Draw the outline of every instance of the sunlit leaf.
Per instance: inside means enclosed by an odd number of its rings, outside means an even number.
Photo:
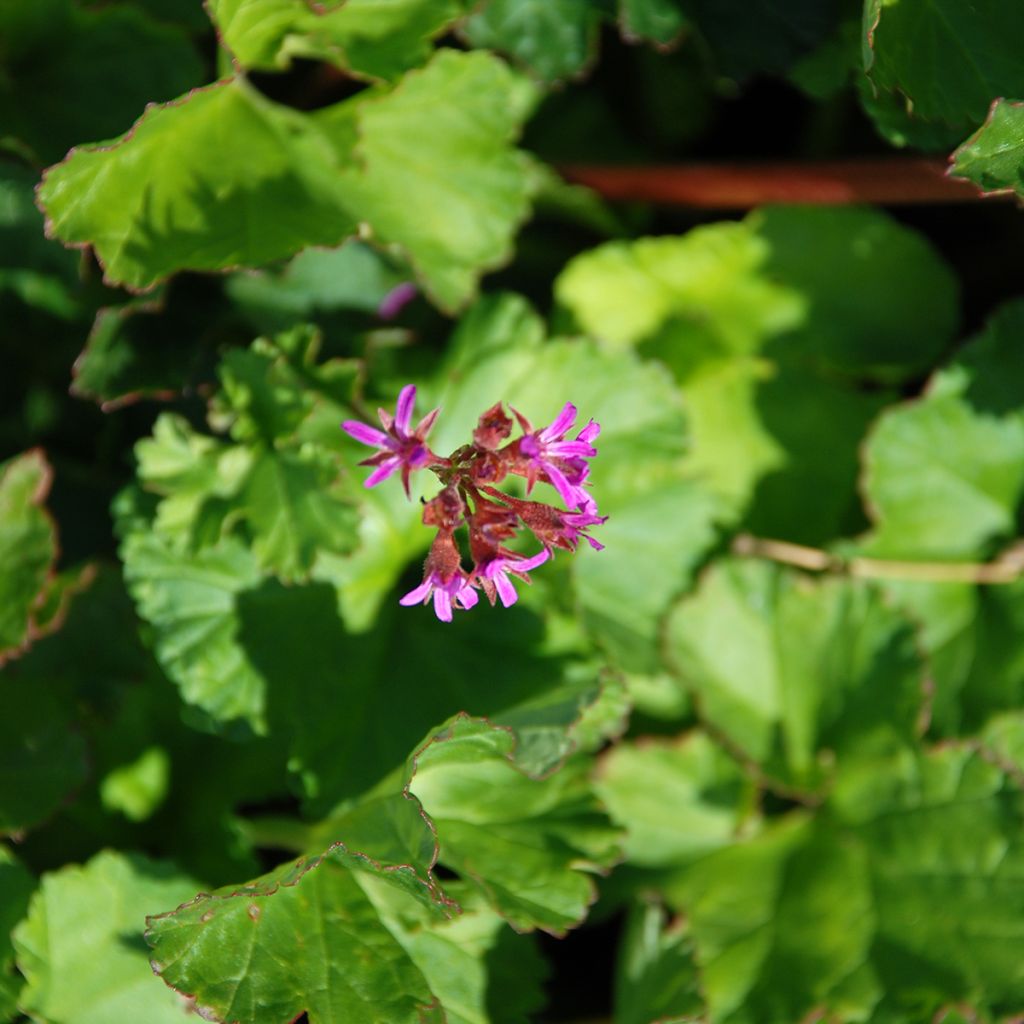
[[[31,1016],[61,1024],[138,1024],[140,1017],[150,1024],[180,1022],[187,1008],[187,1000],[163,986],[151,970],[142,936],[146,915],[194,896],[199,885],[166,864],[110,851],[99,854],[83,867],[69,866],[45,875],[30,904],[28,916],[13,933],[18,965],[28,981],[18,1003]]]
[[[983,126],[953,154],[952,173],[969,180],[986,192],[1012,191],[1024,196],[1024,104],[1000,99],[992,107]]]

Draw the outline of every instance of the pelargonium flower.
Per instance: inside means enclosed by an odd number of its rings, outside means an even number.
[[[438,532],[424,565],[424,578],[421,584],[400,598],[399,603],[404,606],[411,606],[420,603],[425,603],[433,596],[435,614],[442,621],[451,623],[453,606],[467,611],[478,603],[479,598],[461,566],[461,557],[450,530],[443,529]]]
[[[365,487],[373,487],[400,469],[406,496],[410,496],[409,476],[412,470],[421,469],[437,459],[426,444],[426,438],[440,410],[434,409],[421,420],[413,431],[409,430],[417,387],[413,385],[406,385],[399,394],[393,419],[384,409],[377,409],[384,432],[359,421],[347,420],[341,424],[342,429],[360,443],[379,449],[378,453],[364,460],[359,464],[377,467],[365,482]]]
[[[600,434],[600,425],[592,419],[574,440],[565,440],[565,436],[574,426],[578,409],[568,401],[550,426],[535,431],[529,421],[516,410],[512,409],[525,434],[517,441],[518,451],[524,460],[528,494],[542,474],[556,489],[568,509],[580,507],[591,500],[582,486],[590,467],[584,460],[595,456],[597,452],[591,443]]]
[[[534,556],[527,558],[502,548],[476,565],[476,573],[484,590],[493,606],[496,593],[505,608],[517,603],[518,595],[509,577],[512,574],[527,583],[531,582],[526,573],[547,561],[551,553],[546,547]]]

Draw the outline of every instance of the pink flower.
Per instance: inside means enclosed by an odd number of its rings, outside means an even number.
[[[377,311],[379,318],[386,320],[391,320],[398,316],[404,307],[416,297],[418,290],[417,285],[409,280],[398,284],[387,293],[379,304]]]
[[[478,604],[479,599],[461,566],[461,556],[450,529],[443,528],[438,531],[424,564],[424,581],[398,601],[404,607],[426,602],[433,596],[435,613],[441,621],[452,622],[452,606],[467,610]]]
[[[526,464],[524,474],[527,479],[527,493],[531,491],[537,479],[542,475],[556,488],[567,508],[572,509],[593,502],[582,486],[589,472],[589,466],[584,460],[595,456],[597,452],[591,443],[600,434],[600,425],[592,419],[574,440],[565,440],[565,435],[575,424],[577,409],[571,402],[567,402],[557,417],[548,427],[535,432],[529,421],[514,409],[513,410],[525,434],[517,443],[519,452]]]
[[[504,549],[499,549],[482,563],[477,565],[476,571],[492,605],[494,604],[495,592],[506,609],[517,602],[518,595],[509,577],[510,572],[526,583],[530,583],[527,572],[544,563],[550,556],[550,551],[546,548],[528,559]]]
[[[341,424],[342,429],[360,443],[379,449],[377,453],[359,464],[377,467],[365,482],[365,487],[373,487],[400,469],[404,488],[408,498],[410,494],[409,477],[411,471],[422,468],[436,459],[425,440],[439,412],[437,408],[426,415],[411,433],[409,428],[417,390],[414,385],[406,385],[399,394],[394,419],[381,408],[378,413],[384,432],[359,421],[347,420]]]
[[[452,622],[452,606],[467,610],[478,604],[478,596],[461,569],[446,581],[437,571],[430,572],[420,585],[399,599],[399,603],[405,607],[427,602],[432,594],[436,616],[443,622]]]

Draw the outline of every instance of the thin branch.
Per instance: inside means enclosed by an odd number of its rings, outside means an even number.
[[[652,166],[562,165],[558,169],[569,181],[588,186],[609,200],[638,200],[670,205],[724,210],[747,209],[769,203],[808,203],[838,205],[856,203],[891,205],[927,203],[969,202],[1002,197],[986,196],[972,183],[948,176],[946,159],[894,157],[808,162],[765,162]]]
[[[861,557],[844,558],[819,549],[777,540],[758,538],[743,533],[734,539],[731,550],[740,556],[758,557],[810,571],[849,575],[857,578],[996,585],[1013,583],[1024,575],[1024,547],[1017,545],[1010,547],[995,560],[987,563],[963,563],[889,560]]]

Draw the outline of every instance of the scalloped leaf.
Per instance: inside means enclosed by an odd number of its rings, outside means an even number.
[[[0,578],[0,664],[24,651],[40,634],[43,624],[40,619],[57,554],[57,543],[55,526],[44,505],[52,483],[52,471],[41,449],[35,449],[0,464],[0,564],[4,565]]]
[[[861,583],[837,579],[813,582],[764,562],[721,561],[704,577],[698,590],[677,605],[667,623],[667,659],[684,684],[693,692],[703,719],[767,776],[786,787],[814,791],[828,778],[835,763],[913,744],[924,699],[925,666],[916,646],[916,635],[909,621],[889,608],[878,591]]]
[[[963,349],[953,362],[934,376],[923,398],[889,410],[878,420],[865,449],[864,495],[877,525],[865,546],[874,555],[893,558],[966,559],[985,554],[993,542],[1014,535],[1018,506],[1024,491],[1024,405],[1016,391],[1021,339],[1024,335],[1024,302],[1013,302],[996,312],[982,333]]]
[[[1024,9],[998,0],[982,0],[968,5],[955,0],[901,0],[896,4],[883,0],[867,0],[864,11],[864,66],[874,83],[881,89],[900,92],[913,108],[915,115],[927,121],[940,121],[967,128],[982,121],[991,101],[997,97],[1024,95],[1024,74],[1015,42],[1024,35]]]
[[[1000,99],[992,105],[984,125],[956,150],[952,157],[951,174],[970,180],[986,193],[1012,191],[1024,198],[1024,103]]]
[[[304,0],[212,0],[207,7],[224,43],[243,68],[274,70],[288,67],[294,58],[326,61],[358,75],[376,79],[390,79],[426,61],[431,51],[431,41],[465,12],[467,0],[346,0],[312,6]]]
[[[438,836],[438,859],[479,888],[491,906],[518,930],[539,928],[557,935],[580,923],[596,896],[596,886],[587,873],[609,868],[618,857],[618,831],[610,824],[588,786],[589,759],[573,758],[547,778],[531,778],[514,763],[515,733],[461,714],[411,756],[407,770],[407,790],[419,800],[432,820]]]
[[[18,1005],[31,1016],[58,1024],[137,1024],[179,1024],[188,1008],[188,1001],[159,983],[151,971],[142,934],[146,914],[191,897],[200,886],[170,866],[136,855],[107,851],[97,854],[84,867],[70,866],[44,875],[26,917],[13,933],[18,965],[27,980]]]
[[[525,157],[510,145],[535,98],[531,86],[491,55],[441,50],[425,68],[406,75],[395,88],[370,90],[310,115],[272,103],[239,76],[198,90],[172,103],[151,107],[129,132],[107,145],[79,148],[45,174],[38,196],[49,217],[49,230],[68,245],[93,245],[110,282],[145,289],[179,270],[222,270],[268,263],[314,245],[336,246],[364,225],[376,243],[405,251],[434,298],[446,309],[459,305],[472,294],[480,271],[500,264],[510,254],[513,232],[528,213],[531,181]],[[176,152],[175,161],[160,159],[166,151]]]
[[[687,863],[729,843],[738,836],[742,826],[754,825],[755,786],[736,761],[703,732],[695,731],[675,740],[649,738],[620,744],[603,756],[594,790],[607,808],[612,820],[626,829],[625,856],[631,865],[655,868]]]
[[[287,864],[241,887],[227,887],[209,895],[202,894],[176,910],[148,918],[146,938],[152,948],[152,967],[169,986],[192,995],[201,1014],[219,1019],[258,1024],[287,1024],[306,1011],[312,1024],[337,1024],[357,1020],[372,1024],[418,1024],[445,1019],[444,1011],[432,993],[423,974],[381,920],[373,902],[375,890],[396,891],[413,913],[429,912],[431,919],[444,919],[451,911],[442,896],[409,867],[384,867],[339,845],[320,856]]]

